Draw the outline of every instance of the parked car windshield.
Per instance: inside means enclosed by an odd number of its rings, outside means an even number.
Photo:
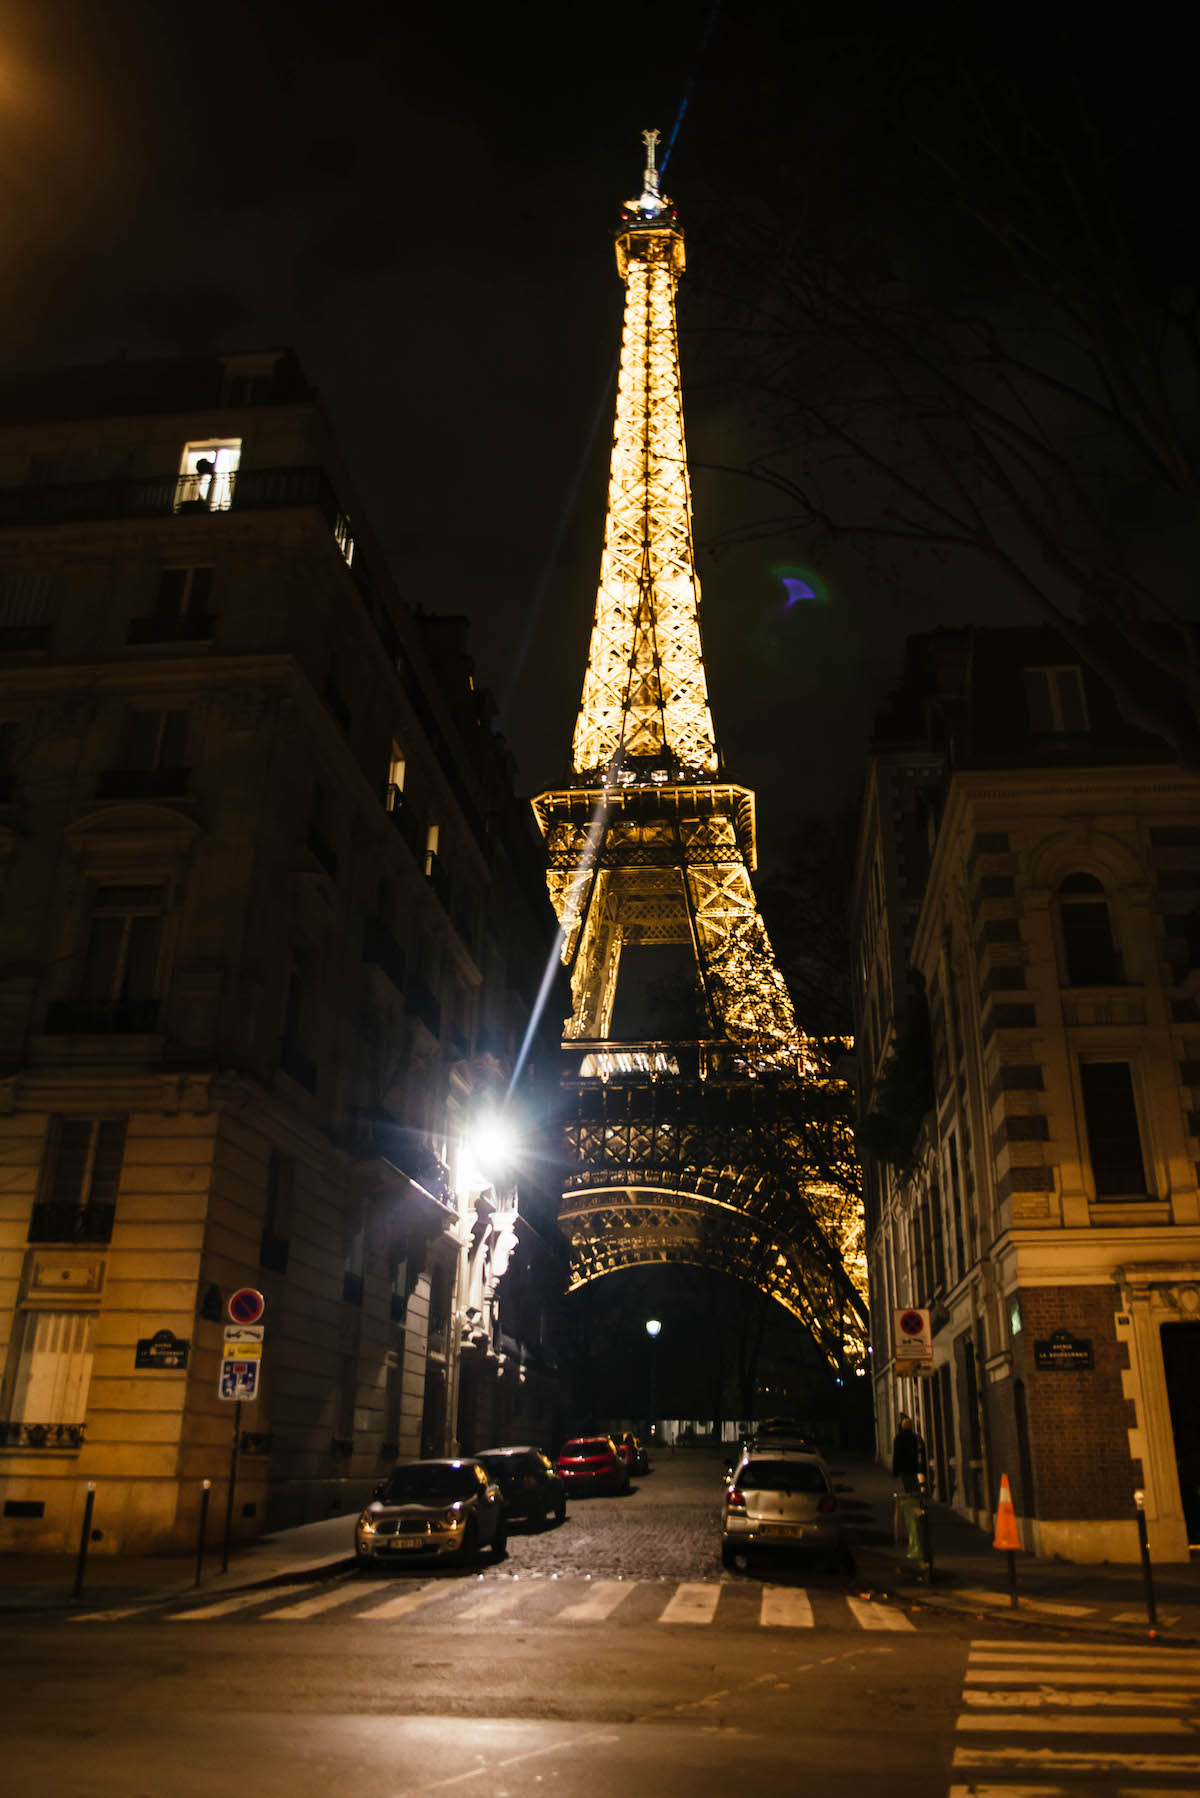
[[[583,1439],[566,1443],[563,1456],[578,1457],[590,1457],[610,1453],[611,1447],[608,1439]]]
[[[793,1492],[825,1492],[826,1482],[821,1468],[814,1462],[756,1459],[745,1464],[738,1475],[737,1484],[743,1488],[762,1491],[785,1490]]]
[[[534,1470],[538,1465],[537,1458],[526,1453],[506,1453],[494,1455],[484,1455],[479,1457],[480,1463],[494,1480],[517,1473]]]
[[[459,1466],[449,1466],[418,1464],[396,1469],[387,1480],[380,1498],[387,1503],[432,1503],[466,1499],[480,1492],[480,1485],[473,1463]]]

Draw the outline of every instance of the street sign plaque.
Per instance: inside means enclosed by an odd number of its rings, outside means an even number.
[[[258,1324],[251,1325],[227,1324],[224,1328],[224,1341],[228,1344],[262,1343],[265,1335],[265,1326]],[[230,1352],[227,1347],[226,1353]]]
[[[933,1359],[932,1325],[930,1308],[908,1307],[894,1310],[893,1346],[895,1362],[907,1371],[915,1371],[921,1365],[931,1364]]]
[[[228,1356],[221,1361],[218,1391],[220,1399],[234,1403],[252,1402],[257,1398],[261,1361],[257,1358],[235,1358]]]

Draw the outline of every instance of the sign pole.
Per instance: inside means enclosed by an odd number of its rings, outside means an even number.
[[[228,1487],[225,1514],[221,1571],[224,1575],[228,1570],[230,1548],[233,1520],[234,1498],[241,1428],[242,1400],[235,1401]]]

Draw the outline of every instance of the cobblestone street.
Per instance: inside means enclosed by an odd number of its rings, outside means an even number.
[[[665,1452],[652,1460],[650,1473],[635,1478],[628,1495],[571,1498],[564,1526],[530,1531],[518,1525],[510,1533],[507,1559],[499,1572],[509,1575],[577,1576],[602,1575],[644,1579],[715,1579],[720,1577],[719,1524],[724,1464],[718,1456],[700,1452],[671,1455]]]

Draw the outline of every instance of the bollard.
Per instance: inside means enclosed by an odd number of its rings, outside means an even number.
[[[84,1515],[81,1531],[72,1597],[78,1601],[82,1593],[89,1547],[95,1494],[94,1482],[88,1481]]]
[[[1150,1636],[1156,1636],[1158,1631],[1156,1603],[1144,1508],[1145,1502],[1145,1491],[1139,1488],[1134,1493],[1147,1614]]]
[[[211,1479],[205,1478],[203,1482],[196,1550],[195,1573],[194,1586],[199,1587],[201,1583],[203,1560],[205,1549],[207,1522],[211,1490]]]

